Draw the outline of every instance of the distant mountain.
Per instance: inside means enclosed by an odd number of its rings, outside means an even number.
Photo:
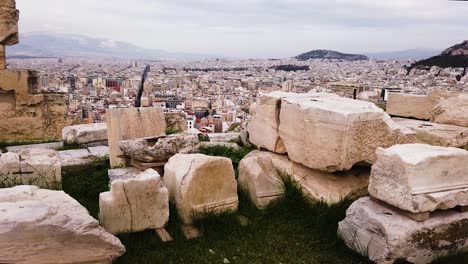
[[[9,47],[7,51],[8,57],[68,57],[72,56],[89,57],[114,57],[123,58],[146,59],[192,59],[210,57],[202,55],[181,53],[173,53],[157,49],[148,49],[139,47],[130,43],[99,38],[93,38],[80,35],[70,34],[64,34],[42,33],[37,33],[21,34],[19,44]]]
[[[350,54],[346,54],[335,51],[329,50],[312,50],[314,51],[307,52],[299,55],[295,57],[295,58],[299,60],[320,59],[333,59],[342,60],[353,61],[364,60],[368,60],[368,57],[364,55]]]
[[[423,60],[417,62],[413,64],[407,68],[409,74],[411,69],[416,68],[425,69],[429,69],[433,66],[437,66],[443,68],[464,68],[464,72],[463,75],[465,75],[467,71],[468,65],[468,40],[461,43],[453,46],[445,50],[439,55]]]
[[[438,54],[440,51],[429,49],[407,49],[409,50],[394,51],[384,52],[370,53],[364,54],[371,58],[379,60],[420,60],[428,58]]]

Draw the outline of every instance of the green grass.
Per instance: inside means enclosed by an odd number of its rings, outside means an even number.
[[[212,147],[203,147],[199,149],[199,152],[206,155],[213,156],[217,156],[226,157],[231,159],[236,172],[240,161],[243,158],[249,153],[255,149],[253,146],[249,146],[242,148],[238,150],[231,148],[223,146],[216,146]]]
[[[80,144],[76,143],[64,143],[63,146],[56,149],[58,151],[71,150],[75,149],[79,149],[83,148]]]
[[[353,201],[345,200],[335,205],[329,205],[319,202],[310,201],[304,198],[299,188],[290,181],[285,179],[286,190],[284,197],[263,211],[257,210],[243,193],[239,191],[239,212],[234,214],[227,214],[220,216],[209,216],[195,223],[202,230],[203,236],[197,239],[186,241],[180,231],[180,222],[177,216],[175,208],[171,205],[169,222],[166,228],[173,238],[173,242],[163,243],[150,231],[122,235],[118,236],[126,248],[127,252],[117,260],[116,264],[193,263],[222,263],[225,258],[231,263],[309,263],[313,264],[330,263],[344,264],[353,263],[370,263],[367,259],[348,249],[336,234],[338,222],[344,219],[346,210]],[[96,159],[88,170],[67,172],[63,179],[63,189],[88,209],[93,217],[97,218],[99,193],[108,190],[108,182],[107,171],[109,167],[108,160]],[[237,161],[248,153],[249,149],[243,149],[238,151],[215,147],[206,149],[204,154],[228,156]],[[451,263],[465,263],[468,258],[468,254],[440,259],[436,263],[440,264]],[[245,216],[251,221],[248,226],[242,227],[235,218],[239,213]]]

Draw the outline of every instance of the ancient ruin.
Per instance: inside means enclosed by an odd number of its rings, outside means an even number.
[[[5,46],[13,45],[19,42],[18,26],[19,11],[15,9],[16,4],[14,0],[2,0],[0,7],[0,115],[0,119],[4,120],[0,124],[0,141],[16,141],[47,140],[60,139],[62,128],[72,123],[67,116],[68,113],[66,95],[59,93],[45,93],[41,92],[38,73],[31,70],[12,70],[6,69],[5,52]]]

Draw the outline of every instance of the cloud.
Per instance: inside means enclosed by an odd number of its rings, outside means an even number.
[[[171,51],[195,52],[247,57],[270,57],[291,56],[304,51],[316,48],[332,48],[348,52],[377,51],[419,47],[432,48],[442,48],[468,38],[468,29],[466,25],[468,21],[468,3],[442,0],[269,0],[238,0],[234,1],[214,0],[87,0],[74,1],[54,0],[22,0],[17,3],[21,12],[21,30],[29,32],[34,31],[50,31],[62,33],[72,33],[130,42],[144,47],[165,49]]]

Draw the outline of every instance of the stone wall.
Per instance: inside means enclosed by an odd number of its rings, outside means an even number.
[[[67,98],[66,94],[50,93],[42,93],[39,88],[39,79],[37,71],[27,70],[12,70],[6,69],[6,61],[5,46],[18,43],[18,29],[17,25],[19,14],[14,0],[0,0],[0,141],[56,140],[61,138],[61,130],[72,123],[67,117],[68,113]]]

